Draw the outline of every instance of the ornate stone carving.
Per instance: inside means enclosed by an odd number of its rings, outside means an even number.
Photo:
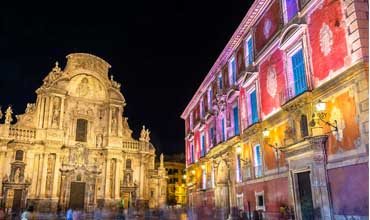
[[[267,91],[271,97],[275,97],[277,89],[277,79],[276,70],[274,65],[272,65],[268,68],[267,75]]]
[[[114,78],[112,74],[110,78],[110,79],[112,87],[118,89],[119,90],[121,86],[121,84],[115,81],[114,81],[113,77]]]
[[[60,111],[60,106],[61,104],[60,97],[54,97],[53,102],[53,107],[52,124],[52,128],[59,128]]]
[[[20,168],[16,168],[14,175],[14,181],[15,183],[19,183],[20,181]]]
[[[79,96],[80,97],[84,97],[88,95],[89,91],[90,91],[89,82],[88,78],[84,77],[79,84],[77,88],[77,93]]]
[[[321,51],[324,55],[325,56],[327,56],[331,51],[333,43],[333,35],[332,31],[331,31],[329,26],[325,23],[324,22],[320,30],[320,38],[319,36],[320,41],[320,45]]]
[[[103,135],[102,134],[98,134],[96,138],[96,146],[97,148],[101,148],[103,143]]]
[[[25,113],[33,113],[35,109],[35,103],[27,103],[27,104],[26,108]]]
[[[48,75],[48,76],[44,78],[43,83],[44,81],[44,86],[48,87],[56,80],[61,77],[63,73],[60,67],[59,68],[59,63],[57,62],[56,61],[55,66],[52,70]]]
[[[140,141],[149,142],[150,140],[150,133],[149,129],[145,129],[145,126],[143,125],[140,135],[140,139],[139,139]]]
[[[112,108],[112,112],[111,125],[111,131],[113,135],[117,135],[117,127],[118,129],[117,124],[118,126],[117,121],[117,110],[116,108]]]
[[[12,110],[11,106],[8,106],[8,107],[5,114],[5,124],[9,124],[13,121],[12,116],[13,111]]]

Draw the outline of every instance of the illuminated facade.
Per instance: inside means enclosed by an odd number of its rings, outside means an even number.
[[[318,0],[256,0],[207,75],[181,116],[185,121],[185,135],[188,197],[189,205],[200,210],[205,207],[215,209],[215,215],[221,210],[221,215],[232,217],[239,209],[251,215],[257,210],[267,219],[276,219],[293,214],[296,219],[343,219],[350,216],[365,220],[368,214],[368,104],[368,2],[356,0],[342,1]]]
[[[155,170],[155,148],[150,142],[150,132],[143,127],[139,141],[132,138],[127,118],[123,117],[124,109],[126,102],[120,90],[120,84],[113,80],[113,76],[108,78],[109,63],[91,54],[75,53],[67,56],[68,61],[63,71],[57,64],[45,78],[41,87],[36,91],[37,95],[36,103],[28,104],[24,114],[16,116],[16,123],[10,123],[13,121],[11,106],[4,113],[5,122],[0,125],[0,175],[3,179],[0,183],[0,201],[3,206],[14,211],[33,205],[38,211],[54,211],[58,209],[64,210],[69,206],[90,211],[97,207],[115,208],[120,201],[125,200],[124,204],[139,207],[160,207],[166,203],[166,176],[163,163]]]
[[[170,205],[176,205],[185,206],[186,204],[186,192],[185,179],[183,178],[185,174],[185,164],[184,162],[180,162],[170,161],[166,160],[164,163],[164,166],[167,172],[167,203]]]

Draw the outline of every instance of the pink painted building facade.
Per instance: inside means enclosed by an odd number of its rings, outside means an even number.
[[[359,219],[368,219],[368,44],[368,2],[357,0],[256,0],[251,7],[228,43],[212,67],[181,116],[185,122],[185,144],[187,172],[188,200],[191,207],[213,210],[214,216],[233,217],[243,212],[248,216],[258,215],[266,219],[288,219],[293,216],[297,219],[344,219],[350,216]]]

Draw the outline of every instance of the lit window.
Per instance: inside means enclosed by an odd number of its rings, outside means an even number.
[[[248,66],[253,64],[253,41],[251,36],[249,36],[246,41],[245,54],[246,52],[246,62],[247,66]]]
[[[204,117],[205,115],[204,101],[203,98],[200,100],[200,109],[201,117]]]
[[[202,189],[206,189],[206,180],[207,182],[206,178],[207,180],[206,175],[206,169],[202,169]]]
[[[213,96],[212,98],[213,93],[212,92],[212,88],[209,88],[208,91],[208,107],[210,111],[212,108],[212,102]]]
[[[234,133],[235,135],[239,135],[239,121],[238,110],[238,106],[236,106],[233,108],[233,112],[234,126]]]
[[[193,129],[193,112],[191,112],[190,115],[189,123],[190,125],[190,129]]]
[[[234,57],[230,60],[229,65],[229,67],[230,81],[232,85],[235,85],[237,80],[236,71],[236,62]]]
[[[285,9],[284,18],[286,23],[290,21],[291,19],[295,17],[299,9],[298,8],[298,4],[297,0],[284,0],[283,3],[284,11]]]
[[[218,79],[218,86],[221,91],[223,88],[223,83],[222,74],[219,74]]]
[[[241,161],[240,154],[237,154],[237,158],[235,159],[237,159],[236,163],[237,161],[236,166],[236,180],[237,182],[241,182],[242,181],[241,170]]]
[[[292,71],[291,72],[292,76],[289,78],[293,78],[293,82],[290,82],[290,88],[294,88],[294,94],[295,96],[300,94],[306,91],[307,90],[307,86],[305,68],[304,57],[302,47],[299,47],[298,49],[294,51],[289,54],[289,63]],[[291,84],[294,83],[293,85]]]
[[[206,148],[205,143],[205,136],[203,132],[201,135],[201,157],[205,156],[205,152]]]
[[[262,175],[262,154],[260,145],[256,145],[254,148],[254,160],[255,172],[255,176],[257,177],[261,177]]]
[[[256,90],[254,89],[250,91],[246,97],[248,112],[248,124],[250,125],[255,123],[258,122],[258,106]]]
[[[226,127],[225,122],[225,117],[223,117],[221,121],[222,125],[221,124],[222,128],[222,141],[225,141],[226,139],[226,130],[225,125]]]

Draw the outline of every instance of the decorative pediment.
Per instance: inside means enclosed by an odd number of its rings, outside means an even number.
[[[279,47],[281,50],[285,50],[298,39],[302,36],[305,31],[306,31],[307,25],[302,22],[298,24],[295,24],[297,23],[292,24],[286,28],[280,38]]]

